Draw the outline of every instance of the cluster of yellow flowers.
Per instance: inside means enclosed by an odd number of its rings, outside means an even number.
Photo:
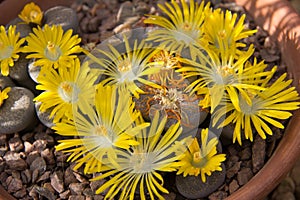
[[[0,34],[0,53],[1,73],[6,76],[21,52],[26,53],[28,59],[34,59],[35,65],[41,67],[36,89],[44,91],[35,98],[35,102],[41,102],[40,111],[50,110],[50,117],[55,125],[53,129],[59,134],[71,138],[60,141],[56,149],[71,153],[68,160],[76,163],[75,170],[83,166],[85,173],[102,172],[95,180],[106,178],[110,179],[98,189],[97,194],[107,190],[106,199],[113,199],[118,193],[120,199],[134,199],[135,191],[139,190],[140,199],[146,199],[146,193],[153,199],[163,199],[162,193],[169,193],[163,186],[163,176],[158,172],[170,172],[177,171],[177,174],[201,176],[203,181],[215,171],[222,171],[221,164],[225,159],[225,154],[220,154],[217,150],[218,139],[214,137],[210,140],[208,128],[199,132],[201,140],[194,136],[182,137],[182,130],[180,118],[166,130],[167,116],[155,111],[150,122],[145,121],[132,100],[145,93],[141,88],[141,84],[156,89],[165,88],[168,81],[172,81],[173,73],[179,73],[187,80],[193,80],[185,89],[192,94],[196,94],[202,98],[198,105],[212,113],[212,125],[221,128],[231,123],[235,124],[233,140],[242,143],[242,134],[248,139],[253,140],[253,127],[262,138],[272,134],[269,124],[280,128],[284,126],[277,120],[286,119],[291,116],[290,111],[299,108],[298,95],[294,87],[290,87],[291,80],[286,81],[285,73],[272,84],[271,79],[277,68],[266,71],[267,65],[254,59],[253,63],[248,61],[255,49],[252,45],[245,50],[246,44],[241,40],[254,34],[256,30],[247,30],[244,26],[245,15],[242,15],[237,22],[237,14],[233,14],[229,11],[224,12],[219,9],[213,10],[209,4],[199,4],[193,0],[188,3],[183,0],[179,3],[173,1],[158,6],[166,16],[151,15],[143,22],[162,27],[150,31],[145,39],[130,41],[124,34],[122,51],[108,43],[105,50],[97,49],[100,57],[87,53],[89,60],[81,62],[77,56],[84,51],[80,46],[81,39],[70,30],[64,32],[60,26],[41,26],[42,12],[35,4],[30,4],[21,12],[20,17],[27,23],[36,23],[37,27],[25,39],[19,39],[19,33],[15,33],[15,27],[9,27],[8,32],[1,25]],[[180,95],[172,90],[172,99],[162,99],[163,108],[177,107],[175,102]],[[0,105],[7,96],[8,88],[0,93]],[[90,67],[96,63],[99,67]]]

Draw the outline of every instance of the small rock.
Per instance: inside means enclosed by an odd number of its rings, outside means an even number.
[[[87,23],[87,28],[89,33],[93,33],[98,32],[98,29],[101,23],[101,19],[97,17],[92,17],[94,18],[90,19],[88,25]]]
[[[250,168],[242,168],[244,169],[240,169],[242,170],[238,172],[237,177],[238,182],[240,186],[244,185],[245,184],[253,177],[253,173]]]
[[[24,196],[25,198],[25,196],[27,193],[27,191],[25,187],[22,187],[21,189],[14,193],[13,192],[13,196],[19,199],[22,199]]]
[[[77,195],[81,195],[83,192],[83,191],[88,183],[71,183],[69,186],[69,188],[71,192],[71,194]]]
[[[45,161],[42,157],[38,157],[31,163],[30,168],[31,171],[38,170],[39,174],[41,174],[45,172],[46,168],[46,166],[47,166]]]
[[[32,181],[34,184],[37,180],[39,176],[39,172],[38,169],[36,169],[32,171]]]
[[[162,195],[165,200],[176,200],[176,194],[172,192],[168,193],[170,194],[164,194]]]
[[[126,19],[134,16],[135,15],[134,12],[134,7],[133,3],[129,1],[125,1],[125,2],[121,4],[120,8],[117,15],[117,22],[122,23],[124,23]]]
[[[32,31],[32,29],[30,25],[25,23],[23,23],[23,21],[18,17],[14,19],[7,24],[6,27],[7,28],[11,25],[15,25],[16,27],[16,33],[20,32],[20,38],[23,38],[29,35]]]
[[[68,199],[71,193],[70,190],[67,190],[59,194],[60,198],[63,199]]]
[[[9,76],[16,82],[21,86],[30,89],[34,94],[38,94],[38,92],[36,89],[36,84],[30,77],[28,73],[28,61],[26,58],[26,54],[24,53],[22,53],[17,61],[15,62],[14,67],[10,68],[10,71]]]
[[[11,87],[15,86],[15,84],[11,79],[9,76],[3,76],[1,73],[0,75],[0,88],[2,88],[2,89],[7,87]]]
[[[181,175],[176,175],[176,181],[175,183],[178,190],[180,194],[187,198],[193,199],[202,198],[207,196],[214,192],[215,190],[223,184],[225,180],[225,176],[226,172],[224,163],[223,165],[222,163],[222,171],[216,171],[211,174],[211,176],[206,176],[206,183],[202,182],[201,176],[188,176],[184,177]]]
[[[252,155],[251,148],[249,147],[247,147],[241,151],[240,154],[241,160],[246,160],[250,159]]]
[[[10,169],[15,170],[25,170],[27,167],[27,165],[24,159],[22,159],[23,155],[22,153],[17,153],[8,151],[8,152],[5,154],[4,159],[6,162],[6,163]]]
[[[40,155],[37,151],[33,151],[29,153],[26,158],[26,163],[29,165],[31,165],[34,160],[39,157],[40,157]]]
[[[20,152],[24,147],[23,143],[19,137],[17,136],[18,137],[14,137],[9,140],[9,146],[10,150],[16,152]]]
[[[64,191],[63,176],[62,172],[58,171],[55,171],[50,177],[51,182],[51,186],[59,193],[63,192]]]
[[[65,170],[64,175],[64,181],[65,185],[71,185],[69,184],[74,183],[78,182],[78,181],[73,173],[73,169],[72,171],[71,167],[69,167]]]
[[[0,134],[15,133],[23,130],[26,128],[33,128],[37,122],[36,120],[33,101],[34,95],[31,91],[25,88],[19,87],[12,87],[8,95],[10,96],[6,99],[4,103],[0,108]]]
[[[37,102],[33,105],[35,105],[35,108],[37,116],[40,122],[42,122],[46,127],[50,128],[54,126],[55,124],[53,122],[53,118],[54,117],[50,118],[51,109],[48,109],[44,112],[40,111],[40,108],[41,102]]]
[[[51,172],[49,171],[44,172],[46,173],[42,173],[42,175],[38,178],[37,182],[39,182],[49,179],[50,177]]]
[[[21,190],[23,185],[22,186],[22,181],[20,179],[14,178],[11,176],[9,176],[6,181],[7,186],[7,190],[9,193],[13,193],[18,191]]]
[[[240,161],[236,163],[232,166],[232,167],[227,170],[226,173],[227,178],[229,178],[229,179],[236,175],[240,169],[241,165],[241,161]]]
[[[56,160],[55,162],[53,151],[48,148],[47,148],[41,152],[42,159],[43,158],[44,158],[47,164],[51,165],[55,164]]]
[[[70,195],[68,199],[69,200],[85,200],[85,196],[81,195]]]
[[[38,194],[48,199],[49,200],[55,200],[57,199],[56,195],[47,188],[43,187],[35,186],[35,189]]]
[[[54,143],[54,138],[50,135],[43,131],[43,132],[38,133],[34,135],[34,139],[37,140],[42,140],[47,141],[45,142],[49,145],[54,145],[55,141]]]
[[[38,139],[39,140],[34,141],[33,146],[33,151],[36,151],[40,153],[47,147],[47,142],[46,140],[42,140]]]
[[[78,24],[79,23],[77,17],[76,12],[72,9],[67,7],[61,6],[55,6],[45,11],[44,16],[44,24],[48,24],[49,26],[56,25],[61,25],[64,31],[66,31],[70,29],[73,29],[73,33],[77,32]]]
[[[239,187],[237,180],[233,180],[229,185],[229,193],[231,194],[236,191]]]
[[[252,157],[253,173],[255,173],[259,171],[263,166],[265,162],[266,148],[266,141],[263,139],[258,135],[256,135],[253,143],[252,150]]]
[[[223,191],[217,191],[215,192],[210,195],[209,195],[208,199],[211,200],[217,200],[226,199],[227,197],[227,193]]]
[[[31,182],[32,172],[28,169],[24,169],[26,170],[21,171],[21,178],[23,183],[27,184]]]
[[[88,187],[83,190],[83,195],[88,196],[93,196],[95,194],[92,190],[92,189]]]

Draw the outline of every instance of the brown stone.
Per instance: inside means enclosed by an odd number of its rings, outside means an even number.
[[[265,162],[266,148],[266,141],[263,139],[258,135],[256,135],[253,143],[252,150],[252,157],[253,173],[255,173],[259,171],[263,166]]]
[[[253,177],[253,173],[250,168],[242,168],[244,169],[240,169],[242,170],[238,172],[237,177],[237,179],[240,186],[241,184],[241,186],[245,184]]]
[[[59,193],[63,192],[64,191],[63,176],[62,172],[58,171],[55,171],[50,177],[51,182],[51,186]]]
[[[9,146],[10,150],[16,152],[20,152],[24,147],[23,143],[19,137],[14,137],[10,139],[9,142]]]
[[[7,190],[9,193],[13,193],[18,191],[21,190],[23,185],[22,186],[22,181],[20,179],[14,178],[11,176],[9,176],[6,181],[7,186]]]
[[[237,180],[233,180],[229,185],[229,193],[231,194],[236,191],[239,187]]]
[[[229,179],[235,176],[240,169],[241,167],[241,161],[237,162],[230,168],[226,171],[226,175],[228,179],[229,177]]]
[[[17,153],[8,151],[5,155],[4,158],[4,159],[6,162],[6,163],[10,169],[17,170],[25,170],[27,168],[27,164],[26,164],[25,160],[22,159],[21,156],[23,157],[23,153]]]

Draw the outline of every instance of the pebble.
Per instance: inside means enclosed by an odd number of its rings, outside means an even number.
[[[256,135],[253,143],[252,150],[252,157],[253,173],[257,173],[263,166],[265,162],[266,148],[266,141],[263,139],[258,135]]]
[[[26,58],[26,54],[22,53],[19,58],[15,63],[14,65],[10,70],[9,76],[16,82],[18,83],[18,85],[26,88],[31,90],[33,93],[37,95],[39,93],[36,89],[36,84],[31,78],[29,75],[28,70],[28,61]]]
[[[11,87],[15,86],[15,84],[9,76],[3,76],[1,73],[0,75],[0,88],[3,89],[7,87]]]
[[[7,189],[7,191],[10,193],[14,193],[22,189],[23,185],[21,180],[17,178],[12,178],[14,177],[10,176],[6,179]]]
[[[22,141],[18,135],[17,136],[10,139],[8,143],[9,143],[10,152],[11,151],[16,152],[19,152],[24,149],[24,146]]]
[[[43,187],[35,186],[35,191],[40,195],[44,197],[49,200],[56,200],[57,198],[55,194],[46,187]]]
[[[244,185],[253,177],[253,173],[251,169],[249,168],[244,168],[240,170],[237,175],[237,179],[240,186]]]
[[[17,170],[25,170],[27,167],[27,165],[24,159],[22,158],[24,155],[21,151],[21,153],[12,152],[8,151],[4,156],[4,161],[5,159],[6,165],[10,168],[8,169]]]
[[[73,9],[67,7],[61,6],[55,6],[45,11],[44,15],[44,19],[43,24],[48,24],[49,26],[54,25],[61,25],[64,31],[66,31],[70,29],[74,29],[73,30],[74,35],[77,31],[78,25],[79,24],[76,13]]]
[[[184,177],[181,175],[176,175],[176,180],[175,184],[180,194],[187,198],[194,199],[206,197],[212,193],[223,184],[225,180],[225,176],[226,172],[224,163],[223,165],[222,163],[222,171],[216,171],[211,174],[211,176],[206,176],[206,180],[205,184],[202,180],[200,175],[198,176],[188,176]]]
[[[32,27],[29,24],[23,23],[23,21],[19,18],[18,17],[16,18],[11,21],[6,25],[6,28],[7,30],[10,25],[16,25],[16,32],[19,32],[20,34],[20,38],[24,38],[29,35],[32,31]]]
[[[71,183],[69,186],[69,188],[71,192],[72,195],[81,195],[83,192],[85,188],[88,184],[89,183]]]
[[[53,116],[51,119],[50,116],[51,110],[49,109],[44,112],[40,111],[40,108],[39,110],[41,103],[42,102],[38,102],[34,103],[36,114],[40,122],[44,124],[46,127],[50,128],[56,125],[53,122]]]
[[[62,172],[58,171],[56,171],[50,176],[51,184],[51,185],[55,190],[56,191],[59,193],[63,192],[64,191],[63,176]]]
[[[4,104],[0,107],[1,112],[0,113],[0,134],[4,134],[13,133],[21,131],[25,129],[32,129],[37,122],[35,115],[34,106],[33,102],[34,94],[29,90],[25,88],[21,87],[12,87],[9,93],[9,98],[5,100]]]

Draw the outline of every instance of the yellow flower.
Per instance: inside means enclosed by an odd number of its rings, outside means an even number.
[[[209,3],[204,7],[204,0],[200,5],[193,0],[189,1],[189,6],[185,0],[181,0],[181,6],[175,0],[171,0],[171,4],[166,2],[164,6],[158,3],[158,6],[162,11],[165,14],[169,17],[169,19],[165,17],[161,16],[154,15],[150,15],[149,18],[143,21],[147,24],[151,24],[158,25],[164,29],[157,29],[149,32],[149,36],[147,40],[158,42],[160,42],[160,45],[170,51],[176,51],[180,54],[184,48],[189,48],[189,51],[193,60],[195,59],[195,52],[202,46],[203,32],[204,34],[203,27],[205,16],[210,12]]]
[[[19,39],[20,33],[16,33],[16,26],[9,26],[7,33],[4,26],[0,26],[0,62],[1,74],[5,76],[9,75],[9,65],[10,67],[14,66],[14,61],[18,59],[19,57],[18,53],[22,51],[21,50],[20,46],[24,43],[25,39]]]
[[[26,58],[31,58],[35,59],[35,66],[41,66],[41,67],[45,66],[52,67],[52,66],[56,69],[60,67],[65,67],[69,66],[69,62],[78,56],[74,55],[75,54],[80,53],[82,50],[79,44],[81,40],[77,35],[72,36],[72,29],[71,29],[64,33],[64,32],[61,26],[56,26],[54,25],[50,27],[46,24],[43,28],[39,27],[33,29],[34,33],[30,33],[26,38],[28,45],[24,47],[23,52],[30,53]]]
[[[122,93],[118,94],[115,86],[105,86],[98,84],[95,96],[94,106],[90,105],[85,115],[80,109],[74,111],[74,121],[65,121],[56,124],[54,128],[58,134],[65,136],[80,136],[70,139],[60,140],[56,149],[71,153],[68,159],[70,161],[74,161],[78,164],[74,167],[76,169],[85,164],[84,172],[89,173],[102,170],[102,161],[104,157],[116,168],[119,164],[117,159],[117,149],[128,149],[132,146],[138,145],[138,142],[132,138],[141,131],[140,130],[148,126],[148,123],[137,123],[137,119],[141,113],[134,111],[134,105],[129,93]]]
[[[9,93],[11,89],[12,88],[8,87],[3,90],[2,89],[2,93],[0,89],[0,93],[0,108],[4,102],[4,100],[8,98],[9,96],[8,95],[8,91]]]
[[[203,182],[206,182],[206,175],[210,176],[212,172],[217,171],[222,171],[221,163],[226,159],[225,154],[217,154],[217,149],[218,139],[215,137],[208,141],[208,129],[203,129],[201,132],[201,149],[200,147],[197,138],[194,138],[188,146],[188,150],[184,152],[179,151],[175,153],[182,154],[181,158],[179,162],[180,166],[178,169],[177,175],[183,173],[184,177],[188,175],[199,176],[197,175],[201,174],[201,178]]]
[[[257,91],[247,90],[247,91],[252,102],[247,101],[240,93],[238,96],[239,100],[239,104],[235,105],[229,101],[225,101],[216,112],[213,116],[214,124],[223,116],[227,114],[226,119],[220,123],[219,128],[227,125],[232,122],[235,124],[233,136],[233,142],[237,141],[242,145],[241,134],[243,130],[245,138],[253,141],[253,136],[252,127],[254,127],[258,134],[264,139],[266,138],[266,134],[272,135],[272,131],[269,127],[269,124],[282,129],[285,127],[276,119],[282,120],[288,118],[292,115],[289,111],[295,110],[299,108],[300,102],[298,101],[299,97],[297,92],[294,87],[289,87],[292,81],[293,80],[284,81],[286,74],[281,75],[272,85],[261,91]]]
[[[172,125],[163,135],[162,133],[167,120],[165,115],[161,120],[157,111],[148,130],[142,130],[142,136],[137,135],[135,138],[139,145],[133,146],[129,150],[120,152],[120,155],[117,160],[121,168],[108,168],[107,171],[103,171],[101,175],[92,180],[100,180],[112,176],[109,180],[102,185],[96,192],[98,194],[106,190],[108,191],[104,199],[112,199],[119,193],[118,199],[128,199],[133,200],[135,195],[135,191],[138,190],[140,198],[138,199],[145,200],[146,198],[146,193],[148,193],[151,199],[164,199],[160,192],[167,193],[169,192],[163,187],[163,178],[159,172],[168,172],[175,171],[178,166],[177,161],[178,156],[174,155],[174,152],[178,149],[178,145],[175,143],[182,131],[182,129],[178,123]]]
[[[226,10],[225,14],[221,9],[216,9],[206,18],[204,27],[205,33],[204,37],[208,42],[210,48],[219,53],[221,49],[234,49],[240,47],[245,47],[246,45],[239,40],[246,38],[250,36],[256,32],[256,30],[249,30],[245,29],[244,21],[246,16],[245,14],[240,17],[237,22],[237,13],[232,14],[231,11]]]
[[[188,59],[182,59],[186,64],[176,71],[183,73],[186,78],[188,77],[201,76],[198,78],[189,85],[186,89],[191,91],[191,93],[196,92],[200,95],[204,95],[204,99],[206,103],[210,103],[210,105],[203,105],[202,101],[198,102],[205,107],[211,106],[211,112],[213,112],[220,103],[225,94],[229,95],[230,99],[234,104],[238,104],[238,97],[237,99],[238,92],[243,92],[243,89],[251,88],[258,90],[263,89],[258,85],[263,82],[263,78],[270,77],[273,75],[274,71],[265,72],[266,65],[262,63],[257,64],[255,59],[255,65],[250,65],[247,61],[254,51],[253,45],[251,45],[247,51],[243,52],[235,59],[235,49],[227,49],[229,50],[222,49],[220,55],[212,50],[207,50],[207,54],[204,54],[199,51],[199,63]]]
[[[39,84],[35,87],[39,90],[46,90],[43,92],[34,99],[36,101],[41,102],[40,110],[44,112],[48,109],[52,109],[49,117],[51,118],[54,117],[53,122],[56,123],[65,117],[69,118],[73,118],[72,107],[76,108],[79,107],[83,111],[85,111],[87,106],[93,103],[95,89],[94,84],[99,74],[93,70],[89,69],[87,61],[80,68],[80,62],[78,58],[68,63],[68,67],[60,68],[57,71],[52,68],[46,69],[42,69],[37,79]]]
[[[130,91],[134,96],[138,98],[139,94],[144,92],[137,86],[135,82],[139,82],[154,87],[158,87],[157,85],[143,78],[145,76],[159,72],[160,69],[157,67],[150,67],[150,58],[158,51],[154,48],[152,48],[150,44],[145,44],[145,41],[142,40],[139,44],[137,40],[134,41],[133,47],[130,46],[128,39],[124,35],[125,51],[126,52],[122,52],[118,49],[107,43],[108,50],[96,49],[101,55],[102,58],[98,58],[91,54],[87,54],[94,62],[98,64],[98,68],[107,78],[101,81],[104,84],[115,85],[123,92]]]
[[[42,20],[43,16],[43,12],[41,10],[39,6],[32,2],[27,4],[26,4],[21,12],[18,16],[21,19],[28,24],[30,23],[34,23],[40,25],[41,25]]]

